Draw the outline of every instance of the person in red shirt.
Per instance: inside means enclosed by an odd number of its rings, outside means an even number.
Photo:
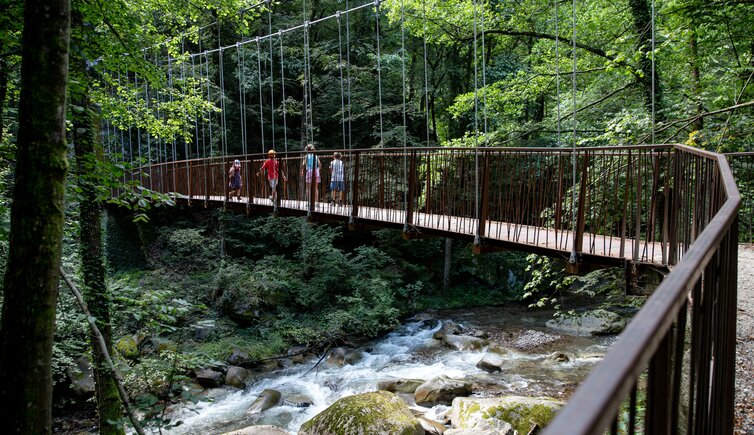
[[[271,188],[272,194],[269,199],[275,202],[277,198],[276,188],[278,180],[279,173],[286,182],[288,178],[283,174],[279,172],[279,163],[276,159],[276,151],[271,149],[267,152],[268,158],[264,162],[257,174],[260,175],[266,168],[267,174],[267,178]]]

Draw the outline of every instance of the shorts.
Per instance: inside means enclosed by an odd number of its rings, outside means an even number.
[[[344,181],[331,181],[330,186],[330,190],[333,191],[340,191],[340,192],[344,191],[344,187],[345,187]]]
[[[312,179],[312,171],[311,169],[307,169],[306,178],[306,182],[307,184],[311,183]],[[316,183],[320,183],[321,182],[319,169],[315,169],[316,179]]]
[[[278,180],[277,178],[273,179],[268,179],[271,189],[275,190]]]

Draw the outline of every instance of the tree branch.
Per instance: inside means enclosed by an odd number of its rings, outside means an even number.
[[[126,410],[130,420],[134,428],[139,435],[146,435],[131,407],[128,395],[123,385],[122,377],[114,364],[107,349],[107,346],[104,338],[90,313],[81,293],[76,286],[71,280],[61,266],[59,270],[62,277],[75,296],[80,307],[86,316],[88,322],[92,331],[96,338],[101,351],[109,367],[112,371],[116,382],[121,400]]]
[[[732,111],[748,107],[754,106],[754,100],[751,101],[712,111],[699,114],[686,118],[673,121],[665,125],[661,128],[655,130],[655,134],[666,130],[678,124],[689,123],[702,118]],[[651,133],[641,138],[639,142],[643,142],[652,136]],[[676,132],[673,136],[677,135]]]

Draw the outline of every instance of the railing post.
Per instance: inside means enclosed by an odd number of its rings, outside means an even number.
[[[587,184],[589,160],[589,151],[584,151],[584,161],[582,171],[578,203],[576,225],[575,229],[574,249],[576,253],[581,253],[583,249],[583,240],[585,229],[585,209],[587,197]]]
[[[187,173],[187,177],[188,189],[187,187],[188,195],[188,204],[191,205],[192,193],[193,192],[192,185],[192,174],[193,166],[191,161],[190,160],[187,162],[188,168]]]
[[[406,208],[406,213],[404,225],[404,231],[406,231],[408,226],[413,225],[414,200],[416,196],[416,179],[417,157],[416,151],[412,151],[411,153],[408,177]]]
[[[482,183],[480,195],[481,197],[479,206],[480,208],[478,215],[478,227],[475,242],[477,245],[481,244],[481,238],[485,237],[486,223],[489,213],[489,173],[490,159],[489,152],[485,150],[482,178]]]
[[[385,186],[385,171],[384,158],[384,154],[381,153],[379,159],[379,175],[378,198],[378,203],[380,208],[385,209],[385,192],[384,194]]]
[[[350,223],[354,223],[358,216],[359,200],[358,194],[359,190],[359,180],[360,158],[360,152],[354,152],[354,166],[352,188],[352,203],[350,219]]]

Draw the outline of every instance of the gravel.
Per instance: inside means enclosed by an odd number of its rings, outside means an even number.
[[[738,297],[737,330],[736,373],[735,434],[754,434],[754,248],[750,245],[739,245],[738,270]]]

